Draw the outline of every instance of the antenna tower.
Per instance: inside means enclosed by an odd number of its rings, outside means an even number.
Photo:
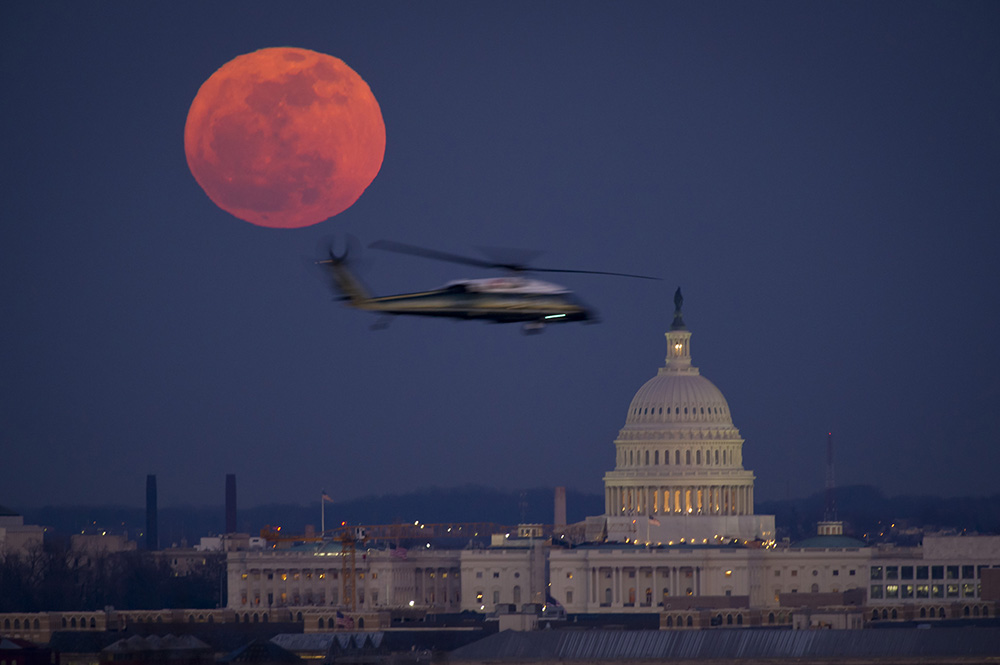
[[[837,514],[835,492],[834,466],[833,445],[832,432],[829,432],[827,442],[826,469],[825,494],[825,502],[824,521],[837,521]]]

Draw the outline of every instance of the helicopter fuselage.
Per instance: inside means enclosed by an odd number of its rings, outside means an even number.
[[[331,259],[317,262],[330,270],[334,287],[351,307],[387,315],[404,315],[488,321],[499,323],[526,323],[526,331],[537,331],[546,324],[561,322],[595,322],[597,318],[595,313],[579,301],[570,291],[556,284],[517,276],[487,279],[476,279],[453,281],[440,288],[426,291],[386,296],[372,296],[347,266],[343,258],[331,255]]]
[[[500,323],[528,322],[547,323],[596,320],[594,313],[563,287],[546,282],[515,277],[506,278],[463,280],[451,282],[440,288],[421,292],[366,298],[345,297],[349,304],[357,308],[392,315],[412,315],[490,321]]]

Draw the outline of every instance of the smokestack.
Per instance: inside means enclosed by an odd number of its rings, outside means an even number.
[[[152,474],[148,474],[146,484],[146,549],[152,551],[159,550],[157,514],[157,499],[156,476]]]
[[[226,474],[225,497],[225,533],[230,534],[235,533],[237,529],[237,519],[236,515],[237,509],[236,486],[236,478],[235,474]]]
[[[565,526],[567,521],[566,514],[566,488],[562,486],[555,487],[554,502],[554,526],[557,528]]]

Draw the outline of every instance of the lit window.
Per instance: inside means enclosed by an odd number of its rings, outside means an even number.
[[[571,572],[567,572],[566,574],[566,578],[569,579],[573,579],[573,573]]]

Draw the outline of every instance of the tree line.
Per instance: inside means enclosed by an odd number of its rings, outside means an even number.
[[[175,576],[167,560],[145,551],[83,554],[70,551],[58,542],[31,547],[26,553],[0,553],[0,612],[81,611],[94,611],[110,606],[120,610],[187,608],[214,608],[218,606],[223,584],[225,562],[223,558],[208,558],[206,565],[184,576]]]

